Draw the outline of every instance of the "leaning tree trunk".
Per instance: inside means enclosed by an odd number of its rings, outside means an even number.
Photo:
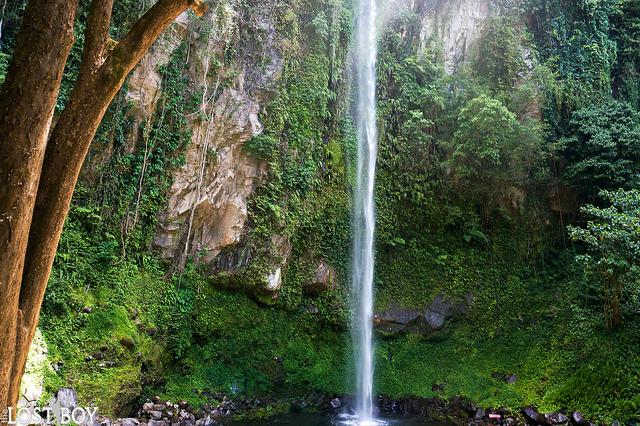
[[[8,389],[8,396],[1,406],[13,405],[17,403],[21,378],[23,374],[30,344],[33,338],[39,317],[42,301],[64,223],[84,159],[99,125],[111,101],[122,85],[126,77],[162,32],[183,12],[190,6],[198,12],[204,11],[200,0],[160,0],[136,22],[126,37],[111,51],[107,50],[109,25],[113,0],[92,0],[85,37],[85,46],[79,77],[68,102],[49,139],[42,167],[33,214],[29,211],[26,217],[33,218],[30,229],[23,235],[29,239],[24,258],[24,268],[20,268],[16,277],[16,286],[11,305],[16,305],[12,309],[22,314],[9,325],[9,316],[0,319],[13,340],[15,349],[2,356],[6,373],[0,385]],[[15,333],[16,327],[21,332]]]
[[[73,31],[77,0],[31,0],[25,10],[24,23],[17,37],[14,57],[0,93],[0,208],[0,411],[15,402],[10,393],[10,385],[14,379],[13,363],[15,355],[28,349],[29,343],[24,347],[18,347],[17,338],[28,332],[22,326],[24,312],[18,308],[26,249],[45,148],[65,64],[74,40]]]

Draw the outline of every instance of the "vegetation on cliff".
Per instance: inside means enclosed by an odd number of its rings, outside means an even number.
[[[376,392],[393,396],[465,396],[486,407],[535,405],[544,411],[576,408],[599,420],[638,420],[640,385],[638,253],[638,160],[640,156],[640,87],[638,83],[640,10],[636,0],[524,0],[486,2],[495,12],[482,23],[480,35],[453,72],[447,69],[442,41],[423,33],[425,6],[403,7],[387,16],[380,39],[378,78],[380,146],[377,183],[377,312],[422,310],[440,296],[464,306],[465,314],[447,319],[438,330],[379,334],[376,351]],[[116,96],[94,140],[95,161],[86,166],[74,197],[45,297],[40,324],[56,369],[47,374],[47,392],[71,384],[83,401],[96,403],[104,413],[117,414],[151,396],[202,404],[222,393],[286,397],[316,391],[331,394],[350,393],[349,305],[350,209],[355,147],[350,111],[349,49],[353,19],[350,0],[225,1],[210,12],[222,19],[231,10],[240,10],[229,42],[211,54],[215,60],[208,79],[239,91],[246,59],[264,72],[266,58],[253,58],[251,49],[270,35],[259,30],[262,7],[274,14],[281,66],[276,89],[267,88],[259,118],[265,129],[243,144],[245,154],[266,163],[266,177],[250,200],[244,237],[223,250],[215,262],[203,261],[204,252],[181,263],[161,260],[152,243],[175,169],[183,164],[192,135],[189,119],[200,113],[203,87],[191,68],[204,29],[193,22],[161,72],[160,107],[141,125],[131,120],[136,114],[124,90]],[[308,290],[320,261],[330,265],[338,278],[320,291]],[[11,34],[16,18],[10,16],[0,55],[0,82],[14,46]],[[138,13],[122,1],[113,18],[116,32]],[[63,103],[81,51],[75,46],[58,103]],[[283,279],[276,291],[266,287],[265,280],[277,266]],[[499,379],[503,375],[516,375],[515,383]]]

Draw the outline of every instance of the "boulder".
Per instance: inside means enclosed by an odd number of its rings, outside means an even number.
[[[533,407],[527,407],[522,409],[522,413],[527,420],[531,423],[538,425],[545,425],[549,424],[547,419],[544,415],[540,413]]]
[[[589,425],[589,421],[584,417],[582,413],[578,411],[574,411],[571,416],[571,421],[574,425],[579,426],[587,426]]]
[[[443,329],[447,321],[466,314],[472,301],[472,294],[466,296],[464,301],[457,303],[441,294],[436,297],[432,302],[421,309],[406,309],[392,304],[387,311],[376,313],[374,317],[375,326],[381,331],[392,334],[401,333],[412,333],[421,334],[427,336],[436,331]]]
[[[120,426],[139,426],[140,422],[137,419],[133,418],[122,418],[115,422],[120,424]]]
[[[561,413],[547,413],[549,414],[545,414],[545,416],[549,424],[564,424],[568,423],[569,419],[567,416]]]
[[[318,295],[326,291],[334,289],[337,284],[337,273],[335,269],[324,260],[320,260],[315,270],[313,277],[310,282],[303,286],[303,290],[306,294],[313,295]]]
[[[123,346],[129,349],[131,349],[135,347],[135,343],[131,338],[127,337],[124,337],[119,339],[119,343]]]
[[[342,405],[340,398],[335,397],[337,398],[333,398],[330,402],[330,404],[333,409],[337,409],[341,407]]]
[[[478,408],[475,412],[473,416],[473,419],[476,420],[481,420],[485,418],[486,417],[486,413],[484,409],[480,408]]]

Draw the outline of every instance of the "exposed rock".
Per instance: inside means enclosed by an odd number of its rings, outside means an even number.
[[[341,407],[342,405],[340,398],[333,398],[330,403],[330,404],[333,409],[337,409]]]
[[[118,419],[118,421],[116,421],[116,424],[119,424],[121,426],[137,426],[141,423],[135,418],[121,418],[123,419]]]
[[[335,269],[324,260],[320,260],[314,273],[313,279],[302,288],[304,292],[311,295],[317,295],[325,291],[331,290],[335,288],[337,284],[337,273]]]
[[[474,420],[481,420],[485,418],[486,416],[486,412],[484,409],[480,408],[478,408],[475,412],[473,416]]]
[[[281,288],[282,284],[281,267],[277,267],[273,272],[268,275],[267,280],[266,290],[273,292],[277,292]]]
[[[18,405],[21,407],[25,407],[29,406],[31,402],[35,402],[42,396],[44,389],[44,377],[47,371],[55,370],[57,363],[52,367],[48,359],[48,347],[40,329],[37,328],[32,342],[30,346],[24,372],[21,383],[20,390],[21,398]]]
[[[92,312],[92,308],[90,307],[84,307],[81,312],[83,313],[87,313],[87,314]]]
[[[527,420],[532,423],[538,425],[547,425],[548,421],[546,417],[542,414],[537,411],[534,407],[527,407],[522,409],[522,413]]]
[[[244,30],[256,35],[257,42],[253,44],[246,40],[241,44],[238,54],[237,75],[224,68],[216,75],[206,75],[212,52],[221,56],[237,30],[241,17],[233,6],[224,20],[212,19],[217,27],[208,37],[202,37],[194,45],[190,56],[192,80],[209,88],[207,95],[211,100],[203,97],[200,114],[194,115],[190,124],[192,135],[191,142],[185,154],[185,165],[174,172],[167,205],[159,219],[159,230],[154,239],[154,244],[165,258],[181,259],[198,253],[197,261],[210,263],[225,249],[239,244],[246,231],[247,201],[266,176],[266,162],[248,155],[243,149],[244,143],[264,131],[258,115],[269,96],[283,66],[275,23],[276,14],[262,13],[252,19],[245,18],[243,25],[253,26]],[[223,86],[220,78],[226,80]]]
[[[446,321],[455,317],[466,314],[469,306],[472,300],[472,296],[468,295],[463,303],[456,303],[448,299],[443,295],[438,295],[434,301],[421,310],[415,309],[403,309],[393,305],[389,310],[375,314],[374,320],[376,327],[382,331],[389,333],[394,333],[407,332],[428,335],[443,328]]]
[[[518,379],[517,375],[513,374],[509,374],[505,376],[505,382],[509,384],[515,383]]]
[[[124,337],[119,339],[119,343],[123,346],[129,349],[131,349],[135,347],[135,343],[131,338],[127,337]]]
[[[547,413],[549,414],[545,414],[546,419],[549,424],[564,424],[568,423],[569,419],[567,416],[561,413]]]
[[[497,14],[498,10],[492,8],[490,0],[451,0],[447,1],[437,1],[428,3],[422,22],[421,39],[424,45],[433,37],[441,41],[444,51],[445,69],[450,75],[468,58],[470,51],[481,35],[483,24],[489,17]]]
[[[578,411],[574,411],[571,416],[571,420],[574,425],[579,426],[587,426],[590,422],[584,417],[582,413]]]

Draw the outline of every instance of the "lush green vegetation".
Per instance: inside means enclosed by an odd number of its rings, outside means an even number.
[[[444,50],[437,39],[420,40],[421,15],[405,9],[390,17],[381,36],[378,72],[380,145],[377,190],[377,308],[421,308],[441,294],[455,301],[471,300],[469,313],[429,336],[405,335],[380,337],[377,347],[377,391],[395,396],[464,395],[486,406],[519,407],[532,404],[543,410],[577,409],[600,419],[638,420],[640,385],[638,253],[638,165],[640,158],[640,108],[638,39],[640,9],[634,0],[504,0],[505,16],[490,18],[468,59],[451,76],[444,71]],[[217,392],[286,396],[312,391],[339,393],[350,391],[349,307],[350,197],[356,141],[349,113],[349,49],[353,20],[350,1],[330,0],[274,1],[283,67],[279,81],[260,115],[265,131],[244,144],[245,153],[267,163],[267,179],[250,201],[248,231],[243,245],[253,260],[239,270],[214,273],[196,257],[183,265],[162,263],[150,247],[175,167],[182,165],[191,134],[187,118],[198,114],[203,89],[189,67],[194,40],[181,43],[161,70],[162,88],[155,113],[137,123],[124,91],[116,98],[97,136],[72,207],[44,303],[41,324],[56,371],[47,375],[48,392],[69,383],[84,401],[96,403],[109,415],[156,393],[171,400],[186,399],[195,404],[210,401]],[[214,53],[209,77],[228,87],[241,72],[240,64],[263,39],[239,25],[231,40]],[[274,262],[274,237],[285,238],[292,247],[277,297],[264,291],[262,279]],[[321,258],[337,269],[339,286],[316,296],[303,291]],[[0,80],[6,69],[20,8],[13,8],[0,54]],[[230,7],[241,8],[242,23],[256,21],[261,7],[243,0],[237,4],[222,2],[214,12],[223,17]],[[118,5],[114,39],[141,11],[132,1]],[[81,50],[80,43],[74,49],[65,82],[72,81]],[[516,374],[519,379],[511,385],[492,377],[493,372]],[[211,25],[192,23],[199,35],[213,31]],[[432,385],[443,383],[444,393],[433,392]]]

